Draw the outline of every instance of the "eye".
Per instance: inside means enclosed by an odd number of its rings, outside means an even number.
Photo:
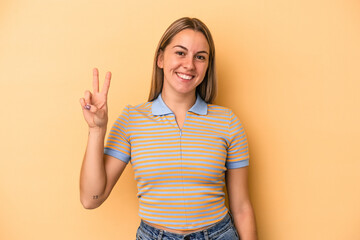
[[[180,56],[184,56],[185,54],[185,53],[181,51],[177,51],[174,53]]]
[[[197,55],[195,58],[199,60],[203,60],[201,61],[206,60],[206,57],[202,55]]]

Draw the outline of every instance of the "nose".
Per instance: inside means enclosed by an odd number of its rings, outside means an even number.
[[[184,68],[188,69],[189,70],[193,70],[195,67],[194,63],[194,59],[193,57],[189,55],[190,56],[188,56],[184,59],[184,63],[183,64]]]

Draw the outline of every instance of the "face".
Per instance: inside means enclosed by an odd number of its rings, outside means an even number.
[[[185,29],[174,36],[172,40],[165,50],[160,52],[157,63],[158,67],[163,69],[164,74],[163,87],[162,91],[168,94],[181,94],[186,95],[191,94],[195,94],[196,88],[204,79],[208,67],[209,59],[209,45],[204,35],[200,32],[195,31],[191,29]]]

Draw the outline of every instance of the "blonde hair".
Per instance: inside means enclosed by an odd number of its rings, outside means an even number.
[[[163,70],[157,66],[157,62],[160,52],[165,50],[165,49],[170,43],[174,36],[181,31],[187,29],[191,29],[203,33],[208,42],[210,51],[209,55],[209,59],[208,68],[204,79],[201,84],[197,87],[196,91],[205,102],[210,103],[214,101],[216,95],[217,89],[217,80],[215,64],[215,48],[214,44],[213,39],[209,30],[205,24],[196,18],[183,17],[177,20],[170,25],[164,33],[160,40],[156,50],[154,59],[151,86],[148,101],[152,101],[158,97],[162,90],[164,77]]]

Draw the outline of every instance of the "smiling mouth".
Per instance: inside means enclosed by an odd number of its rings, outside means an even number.
[[[176,73],[178,77],[180,77],[182,79],[186,80],[190,80],[194,78],[194,76],[180,73]]]

